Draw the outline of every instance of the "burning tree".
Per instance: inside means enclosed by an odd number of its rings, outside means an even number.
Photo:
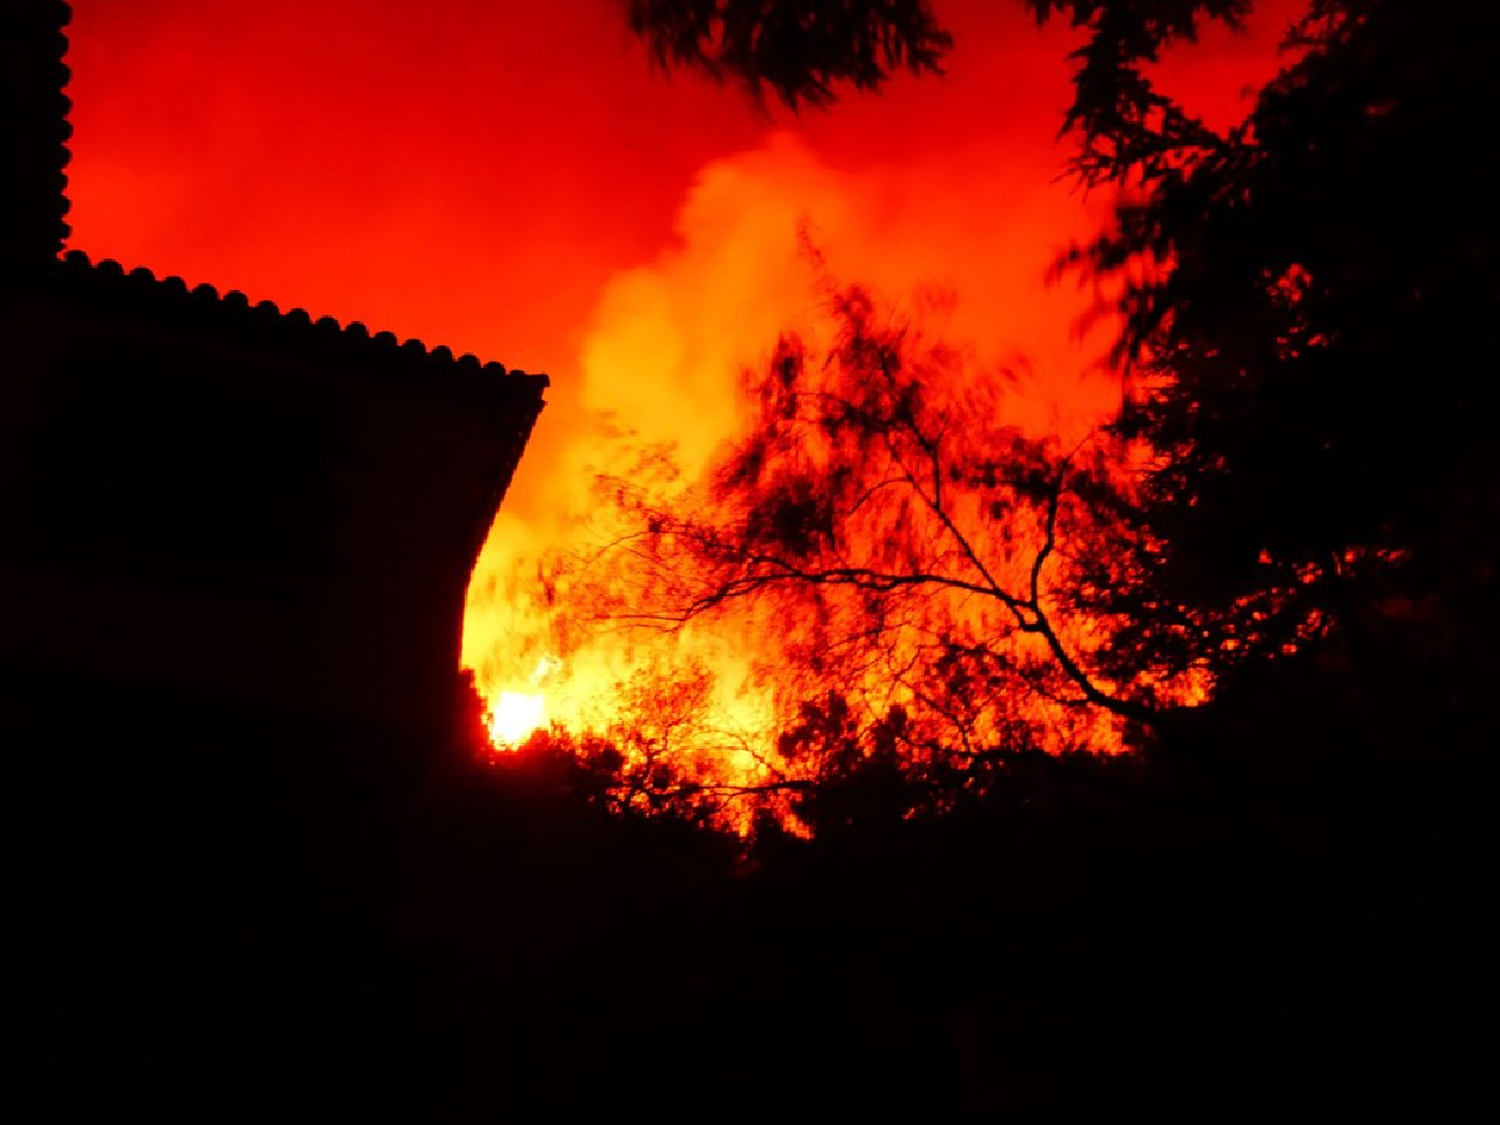
[[[1009,420],[1014,374],[974,368],[960,350],[925,334],[920,321],[884,312],[861,287],[828,287],[830,339],[784,334],[767,364],[742,371],[745,426],[699,482],[679,482],[664,455],[597,482],[601,543],[588,553],[553,556],[551,579],[565,594],[570,629],[732,636],[745,659],[746,685],[770,702],[759,731],[735,738],[739,777],[728,783],[722,773],[725,730],[703,731],[709,689],[701,666],[682,676],[661,668],[651,674],[679,686],[669,707],[654,695],[623,706],[615,737],[637,768],[627,786],[640,795],[653,791],[642,776],[656,770],[657,791],[680,795],[777,794],[798,806],[811,784],[878,774],[907,784],[909,801],[942,806],[978,788],[1006,755],[1025,749],[1113,751],[1157,721],[1161,709],[1201,693],[1204,669],[1153,664],[1145,647],[1129,675],[1103,670],[1102,653],[1121,624],[1096,608],[1100,585],[1137,582],[1132,545],[1116,514],[1127,447],[1097,432],[1065,445],[1056,434],[1028,434]]]

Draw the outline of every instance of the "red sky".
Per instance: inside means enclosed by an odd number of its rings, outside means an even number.
[[[549,403],[505,507],[514,519],[534,522],[576,496],[587,447],[582,410],[612,410],[650,435],[704,446],[732,422],[732,376],[812,301],[796,251],[797,223],[810,220],[838,273],[902,296],[923,281],[953,288],[962,302],[952,328],[996,358],[1022,354],[1036,362],[1054,399],[1108,403],[1109,387],[1084,379],[1082,358],[1066,341],[1077,297],[1043,291],[1040,278],[1053,252],[1102,214],[1055,181],[1067,151],[1053,142],[1068,96],[1067,29],[1036,30],[1015,0],[935,0],[958,42],[944,79],[898,79],[882,97],[853,98],[824,113],[761,115],[740,92],[687,75],[662,76],[627,32],[616,0],[75,0],[70,59],[73,71],[72,245],[92,254],[295,306],[554,376]],[[1239,88],[1264,72],[1290,0],[1280,0],[1248,39],[1217,34],[1167,67],[1172,87],[1221,120],[1237,109]]]
[[[940,0],[939,9],[959,38],[947,80],[899,81],[884,98],[854,100],[829,112],[767,121],[740,94],[685,75],[663,78],[625,31],[616,0],[254,0],[76,0],[70,61],[74,69],[73,244],[92,253],[202,281],[438,342],[530,369],[566,375],[591,308],[612,271],[649,260],[671,241],[673,219],[697,172],[710,161],[753,148],[775,127],[793,128],[822,163],[849,170],[912,165],[974,147],[1011,150],[1030,164],[1061,159],[1049,146],[1065,96],[1064,33],[1036,34],[1014,2]]]

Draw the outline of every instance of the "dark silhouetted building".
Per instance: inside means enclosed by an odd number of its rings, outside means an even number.
[[[57,1104],[186,1106],[189,1088],[223,1111],[269,1104],[305,1085],[337,1103],[377,1066],[399,985],[376,979],[391,952],[384,897],[409,797],[454,735],[463,608],[470,571],[542,405],[546,378],[276,306],[64,252],[67,146],[66,5],[48,0],[0,0],[0,652],[10,855],[22,879],[16,914],[26,953],[14,962],[31,1067],[58,1068]]]

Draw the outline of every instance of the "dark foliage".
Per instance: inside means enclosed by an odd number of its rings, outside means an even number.
[[[834,101],[843,84],[861,91],[876,91],[896,72],[941,74],[941,60],[953,44],[951,37],[936,20],[927,0],[842,0],[838,3],[812,3],[796,0],[629,0],[629,25],[646,42],[657,62],[664,67],[689,67],[722,80],[728,78],[743,83],[759,103],[767,86],[787,107],[824,106]]]
[[[1074,27],[1087,28],[1087,41],[1073,53],[1075,98],[1065,117],[1063,131],[1075,134],[1080,149],[1072,162],[1075,171],[1086,185],[1121,184],[1137,174],[1158,175],[1190,158],[1220,148],[1221,139],[1170,99],[1155,90],[1144,72],[1148,65],[1159,61],[1163,50],[1179,43],[1195,41],[1202,23],[1216,19],[1238,29],[1253,5],[1253,0],[1023,0],[1041,23],[1053,18],[1067,18]]]
[[[1372,661],[1416,655],[1448,665],[1458,691],[1490,645],[1500,501],[1495,438],[1483,408],[1500,356],[1490,327],[1500,312],[1494,210],[1483,198],[1485,176],[1476,146],[1498,109],[1485,60],[1497,26],[1490,8],[1462,14],[1384,0],[1317,3],[1290,38],[1295,59],[1260,96],[1246,122],[1221,143],[1163,169],[1142,158],[1118,167],[1145,189],[1119,207],[1114,227],[1073,254],[1074,265],[1119,285],[1126,330],[1119,344],[1136,385],[1117,431],[1147,440],[1162,456],[1145,483],[1137,518],[1159,547],[1152,561],[1154,597],[1205,623],[1210,644],[1232,637],[1240,659],[1276,655],[1315,636],[1334,637]]]

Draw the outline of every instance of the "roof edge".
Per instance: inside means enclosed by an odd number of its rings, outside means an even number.
[[[252,325],[334,347],[357,350],[386,359],[399,358],[423,364],[439,372],[471,376],[484,375],[533,384],[538,392],[550,386],[549,376],[478,359],[473,353],[456,354],[446,345],[429,346],[417,338],[399,339],[393,332],[373,332],[359,319],[343,323],[329,315],[314,319],[308,311],[298,306],[284,310],[270,299],[253,303],[241,290],[220,291],[209,283],[190,287],[182,277],[171,275],[161,278],[144,266],[127,271],[113,258],[95,262],[82,250],[69,250],[57,263],[65,284],[96,285],[122,291],[127,298],[186,309],[205,310]]]

